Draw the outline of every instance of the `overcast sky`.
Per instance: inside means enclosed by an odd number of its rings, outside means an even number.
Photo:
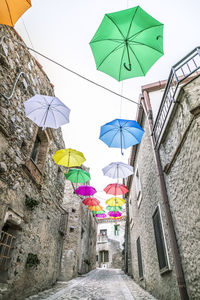
[[[77,72],[102,85],[134,100],[138,100],[142,85],[168,78],[171,67],[194,48],[200,44],[199,14],[200,10],[200,0],[170,0],[166,1],[154,0],[129,1],[123,0],[32,0],[32,6],[16,24],[15,28],[29,46]],[[130,149],[125,150],[125,155],[121,156],[120,149],[109,148],[103,142],[99,140],[100,126],[116,118],[130,119],[134,120],[137,106],[98,87],[37,56],[45,71],[55,87],[55,95],[71,109],[70,123],[62,127],[66,148],[72,148],[83,152],[86,158],[85,165],[90,168],[91,184],[99,191],[98,196],[105,199],[106,194],[101,192],[107,184],[115,181],[103,175],[101,168],[114,161],[122,161],[127,163]],[[89,43],[101,22],[104,14],[130,8],[138,5],[142,6],[145,11],[164,24],[164,49],[165,55],[158,60],[145,77],[129,79],[121,83],[101,72],[97,71]]]

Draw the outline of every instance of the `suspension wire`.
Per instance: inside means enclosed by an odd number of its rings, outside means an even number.
[[[122,97],[124,96],[121,96],[120,105],[120,118],[121,120],[122,110]],[[123,82],[122,80],[121,87],[121,95],[123,95]]]
[[[119,94],[116,92],[104,86],[97,83],[92,80],[91,80],[67,67],[56,61],[41,53],[29,47],[26,48],[33,52],[46,59],[57,65],[70,72],[91,83],[108,91],[109,92],[114,94],[137,105],[139,105],[139,103],[129,98]]]

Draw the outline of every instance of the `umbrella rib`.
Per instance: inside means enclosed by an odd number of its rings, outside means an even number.
[[[119,80],[121,80],[121,73],[122,67],[122,63],[124,56],[125,50],[125,46],[123,52],[121,59],[120,67],[119,74]]]
[[[163,26],[163,24],[157,24],[159,25],[155,25],[144,29],[136,33],[129,38],[129,42],[132,38],[138,37],[137,36],[146,30],[156,27]]]
[[[56,119],[53,112],[52,113],[55,123],[56,127],[58,126],[57,123]],[[47,110],[47,114],[48,116],[48,112]],[[46,117],[47,119],[47,116]],[[46,123],[46,120],[45,121]],[[44,125],[45,125],[45,124],[44,123]]]
[[[109,20],[111,20],[116,27],[122,36],[124,40],[125,38],[125,37],[118,26],[112,19],[111,17],[110,19],[110,15],[109,17],[107,13],[106,16],[107,16]]]
[[[116,130],[114,129],[119,130],[117,128],[113,128],[107,131],[101,135],[100,134],[100,138],[103,137],[103,136],[111,131]]]
[[[44,107],[39,107],[32,110],[32,111],[27,114],[27,116],[34,112],[34,111],[39,110],[42,108],[46,108]]]
[[[123,129],[125,130],[130,134],[139,142],[139,141],[135,136],[134,134],[133,134],[125,128]],[[138,130],[140,130],[139,128]]]
[[[145,76],[145,73],[139,61],[132,48],[130,46],[130,49],[138,63],[142,71],[144,76]]]
[[[103,39],[99,40],[91,41],[90,44],[98,42],[107,41],[117,42],[121,43],[123,41],[120,39]]]
[[[109,146],[109,148],[112,143],[116,135],[118,134],[119,130],[119,128],[117,131],[113,136]]]
[[[108,57],[114,52],[120,49],[120,46],[124,43],[122,43],[119,45],[110,52],[101,62],[98,66],[97,69],[101,66]]]
[[[131,27],[136,14],[138,10],[139,6],[138,5],[137,9],[136,9],[131,21],[131,23],[130,23],[127,35],[127,39],[130,32]]]
[[[54,110],[58,112],[63,115],[64,118],[67,118],[63,113],[54,107],[50,107],[50,110],[53,111]]]
[[[8,6],[7,0],[5,0],[6,4],[9,14],[12,25],[13,26],[14,26],[14,22],[13,22],[11,14],[9,4]]]
[[[146,44],[140,43],[142,42],[130,41],[130,43],[134,43],[144,46],[148,47],[162,54],[164,53],[162,52],[157,49],[153,48],[153,47]]]

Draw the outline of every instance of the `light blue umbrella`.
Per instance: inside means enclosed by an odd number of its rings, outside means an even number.
[[[102,126],[101,125],[100,135],[100,139],[110,147],[117,148],[121,148],[121,152],[123,155],[123,153],[122,149],[126,149],[134,145],[139,144],[144,133],[144,131],[136,121],[132,120],[118,119],[116,119],[106,124]]]

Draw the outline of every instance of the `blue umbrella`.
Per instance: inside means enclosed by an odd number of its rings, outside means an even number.
[[[116,119],[102,126],[101,127],[100,136],[99,138],[110,147],[117,148],[121,148],[121,152],[123,156],[123,154],[122,150],[134,145],[139,144],[144,133],[144,131],[137,122],[133,120]]]

